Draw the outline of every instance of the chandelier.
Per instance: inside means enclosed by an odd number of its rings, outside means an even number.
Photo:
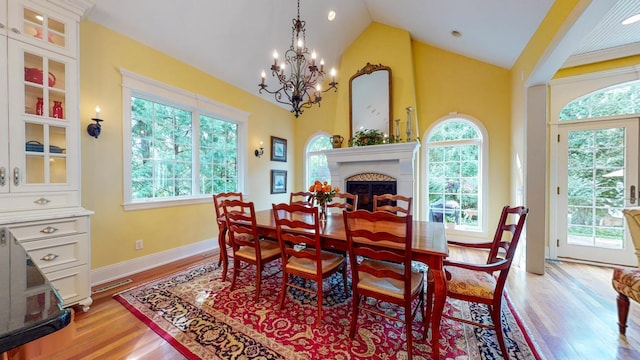
[[[274,51],[274,62],[270,69],[273,77],[278,79],[280,88],[274,91],[270,91],[265,83],[266,73],[262,72],[262,79],[259,85],[259,93],[266,92],[274,95],[277,102],[291,106],[291,112],[295,114],[296,119],[303,112],[303,108],[309,108],[315,104],[319,106],[322,99],[322,93],[333,89],[337,91],[337,83],[335,79],[335,69],[331,70],[332,79],[327,89],[322,90],[320,84],[324,79],[324,60],[320,59],[320,67],[316,65],[316,54],[314,50],[311,54],[306,45],[305,22],[300,19],[300,0],[297,0],[297,16],[293,20],[291,45],[284,55],[283,63],[278,64],[278,52]]]

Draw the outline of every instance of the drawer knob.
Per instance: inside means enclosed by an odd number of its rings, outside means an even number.
[[[42,233],[46,234],[50,234],[54,233],[59,230],[58,229],[54,227],[49,226],[39,231]]]
[[[33,202],[36,204],[41,205],[45,205],[51,202],[51,201],[45,198],[41,198]]]
[[[49,253],[41,258],[41,260],[46,261],[52,261],[59,257],[58,255]]]

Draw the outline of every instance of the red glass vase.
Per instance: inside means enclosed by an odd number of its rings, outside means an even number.
[[[52,110],[52,117],[60,119],[63,119],[63,109],[60,101],[54,101],[54,104]]]
[[[38,97],[37,99],[36,108],[36,115],[43,115],[43,99],[42,97]]]

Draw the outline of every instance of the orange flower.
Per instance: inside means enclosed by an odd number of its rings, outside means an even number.
[[[316,180],[313,185],[309,186],[309,191],[315,193],[309,197],[315,198],[318,204],[324,204],[332,201],[334,195],[339,191],[339,187],[333,187],[326,181],[322,182],[318,180]]]

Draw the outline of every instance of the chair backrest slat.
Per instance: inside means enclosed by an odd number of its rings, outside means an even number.
[[[259,240],[254,206],[253,202],[246,202],[239,200],[224,200],[222,204],[229,233],[229,237],[235,250],[242,246],[253,246],[256,250],[256,257],[260,259],[260,246],[256,246]]]
[[[336,193],[334,196],[334,200],[326,206],[329,208],[337,208],[342,209],[345,211],[350,211],[357,210],[358,199],[358,195],[353,194],[349,193]],[[336,201],[336,198],[341,200]]]
[[[359,281],[358,272],[365,272],[377,277],[387,277],[402,280],[410,279],[411,265],[412,219],[411,215],[403,216],[384,211],[372,212],[365,210],[358,210],[343,213],[347,243],[354,281]],[[366,261],[354,261],[359,257],[395,263],[404,265],[404,272],[400,274],[392,271],[384,271],[368,265]]]
[[[488,257],[487,264],[493,263],[501,259],[499,256],[501,249],[505,253],[504,258],[510,262],[513,258],[523,229],[528,212],[528,208],[521,206],[512,207],[508,206],[504,206],[502,210],[501,215],[494,237],[492,246]],[[508,221],[516,221],[510,223]]]
[[[313,207],[315,203],[315,199],[312,192],[293,192],[291,193],[290,194],[290,200],[289,204],[292,205],[297,204],[295,205],[300,205],[309,207]]]
[[[228,192],[224,193],[215,194],[211,197],[213,197],[214,206],[217,220],[220,221],[219,219],[224,219],[224,211],[222,207],[222,203],[227,200],[238,200],[243,201],[243,194],[239,192]]]
[[[318,218],[318,208],[305,206],[297,204],[286,204],[285,203],[272,205],[280,247],[283,259],[283,264],[285,266],[289,257],[307,258],[315,261],[318,273],[321,273],[321,249],[320,230]],[[300,248],[297,246],[305,246]]]
[[[373,195],[373,211],[387,211],[393,213],[399,213],[409,215],[411,214],[411,210],[412,198],[401,195],[393,194],[384,194],[380,195]]]

